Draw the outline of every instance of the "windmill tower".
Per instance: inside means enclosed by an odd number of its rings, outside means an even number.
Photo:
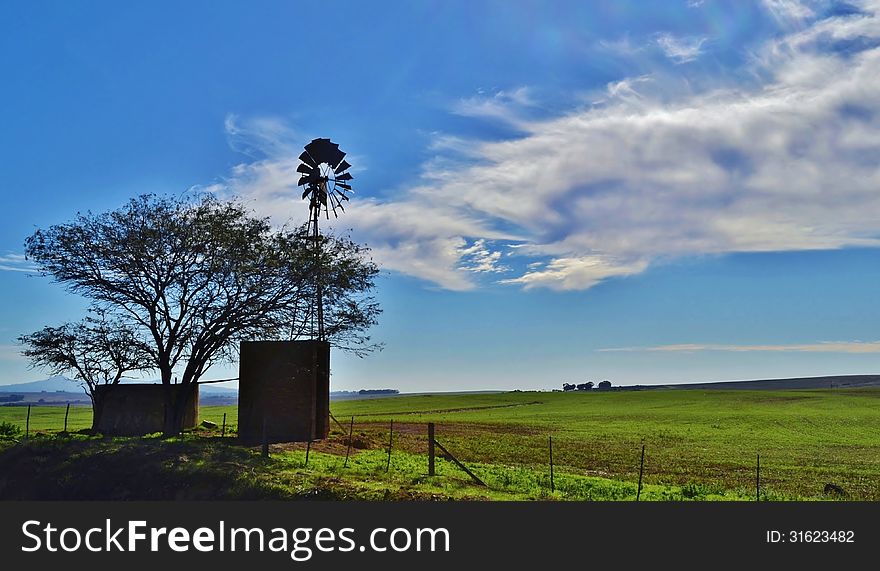
[[[348,193],[353,192],[350,182],[353,177],[347,171],[351,166],[344,158],[346,153],[340,150],[338,145],[325,138],[316,138],[306,145],[299,158],[302,162],[297,168],[297,172],[302,173],[297,186],[305,186],[301,199],[309,198],[309,239],[313,241],[315,256],[315,282],[316,290],[312,306],[312,338],[319,341],[326,341],[323,310],[323,281],[321,255],[321,245],[322,239],[319,229],[319,222],[322,212],[328,221],[331,211],[335,219],[339,212],[344,212],[343,202],[349,200]]]

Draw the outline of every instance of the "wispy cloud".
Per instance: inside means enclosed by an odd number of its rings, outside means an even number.
[[[522,114],[526,109],[535,105],[529,89],[523,86],[509,91],[500,90],[490,94],[480,92],[474,96],[458,100],[452,107],[452,113],[463,116],[499,120],[507,123],[516,124],[522,120]]]
[[[633,42],[629,35],[625,35],[615,40],[608,40],[604,39],[597,42],[598,49],[620,56],[631,56],[643,51],[645,46]]]
[[[656,42],[666,56],[670,59],[679,64],[694,61],[701,55],[703,46],[708,39],[702,36],[680,37],[667,33],[661,33],[656,38]]]
[[[860,3],[858,13],[808,22],[802,27],[768,42],[755,56],[760,84],[751,81],[740,86],[669,92],[668,83],[642,74],[610,83],[603,104],[574,109],[550,118],[526,119],[509,109],[529,103],[528,90],[461,101],[457,112],[471,116],[514,117],[523,135],[500,142],[437,136],[434,159],[424,165],[423,179],[391,200],[359,199],[346,214],[345,224],[366,238],[381,264],[445,288],[460,290],[476,287],[480,276],[493,275],[501,282],[528,288],[585,289],[607,279],[640,273],[656,261],[680,256],[745,252],[792,251],[880,245],[880,174],[876,160],[880,150],[880,0]],[[296,154],[276,154],[237,166],[221,185],[247,197],[266,214],[287,213],[295,183]],[[249,137],[257,141],[268,138],[270,152],[283,129],[270,122]],[[801,3],[771,3],[778,14],[806,15]],[[496,275],[498,252],[504,252],[505,266],[524,267],[517,275]],[[258,127],[236,119],[226,128],[235,138]],[[822,40],[852,43],[844,53]],[[518,247],[504,248],[512,240]]]
[[[755,345],[711,344],[679,344],[648,347],[627,347],[598,349],[602,352],[682,352],[689,353],[710,351],[733,352],[798,352],[821,353],[849,353],[853,354],[880,353],[880,341],[867,342],[857,341],[834,341],[805,344]]]
[[[789,28],[801,25],[807,20],[815,16],[815,11],[810,7],[810,3],[800,0],[763,0],[763,4],[765,8],[774,18],[779,23],[783,26]]]
[[[28,261],[24,255],[10,253],[0,255],[0,270],[6,271],[25,272],[34,272],[38,271],[36,267],[32,263]]]
[[[459,256],[461,257],[463,269],[471,272],[482,273],[503,273],[509,269],[500,263],[502,252],[498,250],[492,250],[489,243],[484,239],[478,239],[469,246],[458,249]]]
[[[617,260],[603,256],[585,256],[576,258],[556,258],[545,264],[539,263],[530,265],[529,271],[519,277],[501,280],[501,283],[514,284],[520,284],[526,289],[541,287],[547,287],[560,290],[578,290],[587,289],[599,283],[606,278],[630,275],[642,272],[647,266],[647,262],[643,260]]]
[[[276,157],[292,154],[297,148],[297,141],[299,134],[285,121],[277,117],[254,117],[243,119],[235,114],[229,114],[225,117],[224,128],[228,143],[233,150],[255,158],[270,156]],[[296,151],[297,156],[302,151]]]

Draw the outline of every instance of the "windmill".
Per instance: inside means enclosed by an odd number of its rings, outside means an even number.
[[[321,238],[319,230],[319,220],[322,212],[329,221],[330,212],[337,218],[339,212],[344,212],[343,202],[349,200],[347,193],[353,192],[350,182],[353,177],[347,171],[351,166],[344,158],[346,153],[340,150],[338,145],[325,138],[317,138],[308,143],[299,158],[303,162],[295,169],[302,174],[298,182],[298,186],[305,186],[301,199],[309,198],[309,221],[308,236],[314,243],[316,267],[315,274],[316,291],[313,306],[312,337],[320,341],[325,341],[323,310],[323,294],[321,270]]]

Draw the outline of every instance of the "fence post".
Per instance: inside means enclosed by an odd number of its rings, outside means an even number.
[[[554,474],[553,455],[552,436],[549,436],[549,450],[550,470],[550,474],[551,492],[555,492]]]
[[[645,446],[643,443],[641,454],[640,468],[636,501],[639,501],[640,497],[640,493],[642,488],[642,483],[644,463],[645,450]]]
[[[64,420],[64,427],[63,432],[66,434],[68,431],[68,419],[70,407],[70,403],[68,401],[66,408],[66,410]]]
[[[435,427],[434,423],[428,423],[428,476],[435,476]]]
[[[756,475],[756,501],[760,501],[760,454],[757,454]]]
[[[350,423],[348,443],[344,465],[344,469],[347,465],[352,445],[353,432],[353,428],[354,416],[352,416]]]
[[[224,411],[223,417],[221,433],[221,437],[225,437],[227,412],[226,414]]]
[[[31,406],[32,405],[28,404],[26,420],[26,426],[25,439],[29,438],[29,422],[31,411]]]
[[[267,429],[267,425],[266,420],[267,419],[263,418],[262,433],[262,455],[265,459],[269,457],[269,451]]]
[[[308,466],[309,457],[311,444],[311,440],[310,438],[307,442],[307,447],[304,467]]]
[[[390,470],[390,465],[391,453],[393,441],[393,419],[390,421],[389,440],[387,459],[386,468],[386,473]]]

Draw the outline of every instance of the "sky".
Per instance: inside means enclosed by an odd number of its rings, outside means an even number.
[[[371,335],[386,348],[364,359],[333,352],[332,389],[397,388],[403,392],[555,388],[566,382],[607,379],[619,385],[872,373],[880,366],[880,1],[737,0],[460,2],[447,0],[411,2],[4,2],[0,7],[0,149],[3,159],[0,175],[0,385],[46,378],[20,355],[19,335],[81,317],[88,303],[35,271],[23,254],[23,242],[34,230],[69,221],[79,211],[106,212],[145,192],[171,195],[204,192],[240,199],[277,224],[306,221],[309,209],[296,188],[299,152],[314,137],[329,137],[348,153],[355,193],[350,208],[330,226],[369,246],[382,271],[375,291],[384,311]],[[211,369],[210,379],[236,376],[237,363]]]

